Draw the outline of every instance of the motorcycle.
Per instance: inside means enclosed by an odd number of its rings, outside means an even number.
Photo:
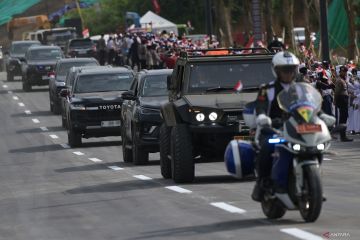
[[[283,90],[277,97],[280,108],[288,114],[289,118],[283,123],[282,130],[273,129],[269,127],[257,128],[255,139],[259,136],[260,131],[267,131],[271,130],[274,134],[268,140],[268,144],[274,144],[273,162],[270,179],[263,184],[265,192],[264,197],[261,203],[263,213],[270,219],[275,219],[283,217],[287,210],[299,210],[302,217],[306,222],[314,222],[319,216],[321,211],[323,200],[323,193],[321,179],[320,169],[324,153],[330,146],[331,135],[325,123],[318,115],[321,108],[322,97],[318,91],[310,85],[305,83],[294,83],[287,91]],[[225,152],[225,160],[228,171],[234,175],[238,174],[239,170],[245,166],[249,166],[249,155],[254,161],[258,145],[258,141],[252,142],[237,141],[238,149],[234,150],[234,139]],[[247,109],[244,114],[250,114],[244,117],[245,122],[250,125],[254,123],[254,116],[248,117],[255,111]],[[240,168],[228,168],[232,165],[232,161],[234,166],[240,166]]]

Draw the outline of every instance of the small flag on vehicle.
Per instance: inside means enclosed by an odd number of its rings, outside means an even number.
[[[239,92],[243,89],[243,85],[241,81],[239,80],[235,86],[234,89],[235,91]]]

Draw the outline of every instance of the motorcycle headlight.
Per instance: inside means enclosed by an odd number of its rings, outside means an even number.
[[[205,117],[206,116],[202,113],[197,113],[195,118],[196,118],[197,121],[200,122],[204,121]]]
[[[209,119],[212,121],[214,121],[218,118],[218,114],[215,112],[211,112],[209,115]]]
[[[292,147],[294,151],[300,151],[301,147],[301,145],[299,144],[294,144]]]
[[[72,110],[86,110],[86,107],[84,105],[80,104],[72,104],[71,107]]]
[[[317,148],[319,151],[323,151],[325,148],[325,144],[319,144],[318,143]]]

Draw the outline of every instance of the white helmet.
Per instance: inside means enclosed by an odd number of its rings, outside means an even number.
[[[294,71],[297,72],[297,69],[300,63],[299,59],[293,54],[289,52],[285,51],[282,51],[277,53],[273,56],[272,63],[272,71],[275,77],[277,77],[277,73],[276,72],[278,68],[286,67],[286,68],[290,67],[294,67]]]

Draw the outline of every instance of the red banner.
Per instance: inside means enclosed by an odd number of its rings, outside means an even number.
[[[159,2],[157,1],[159,0],[152,0],[152,4],[155,12],[157,14],[159,14],[161,9],[160,6]]]

